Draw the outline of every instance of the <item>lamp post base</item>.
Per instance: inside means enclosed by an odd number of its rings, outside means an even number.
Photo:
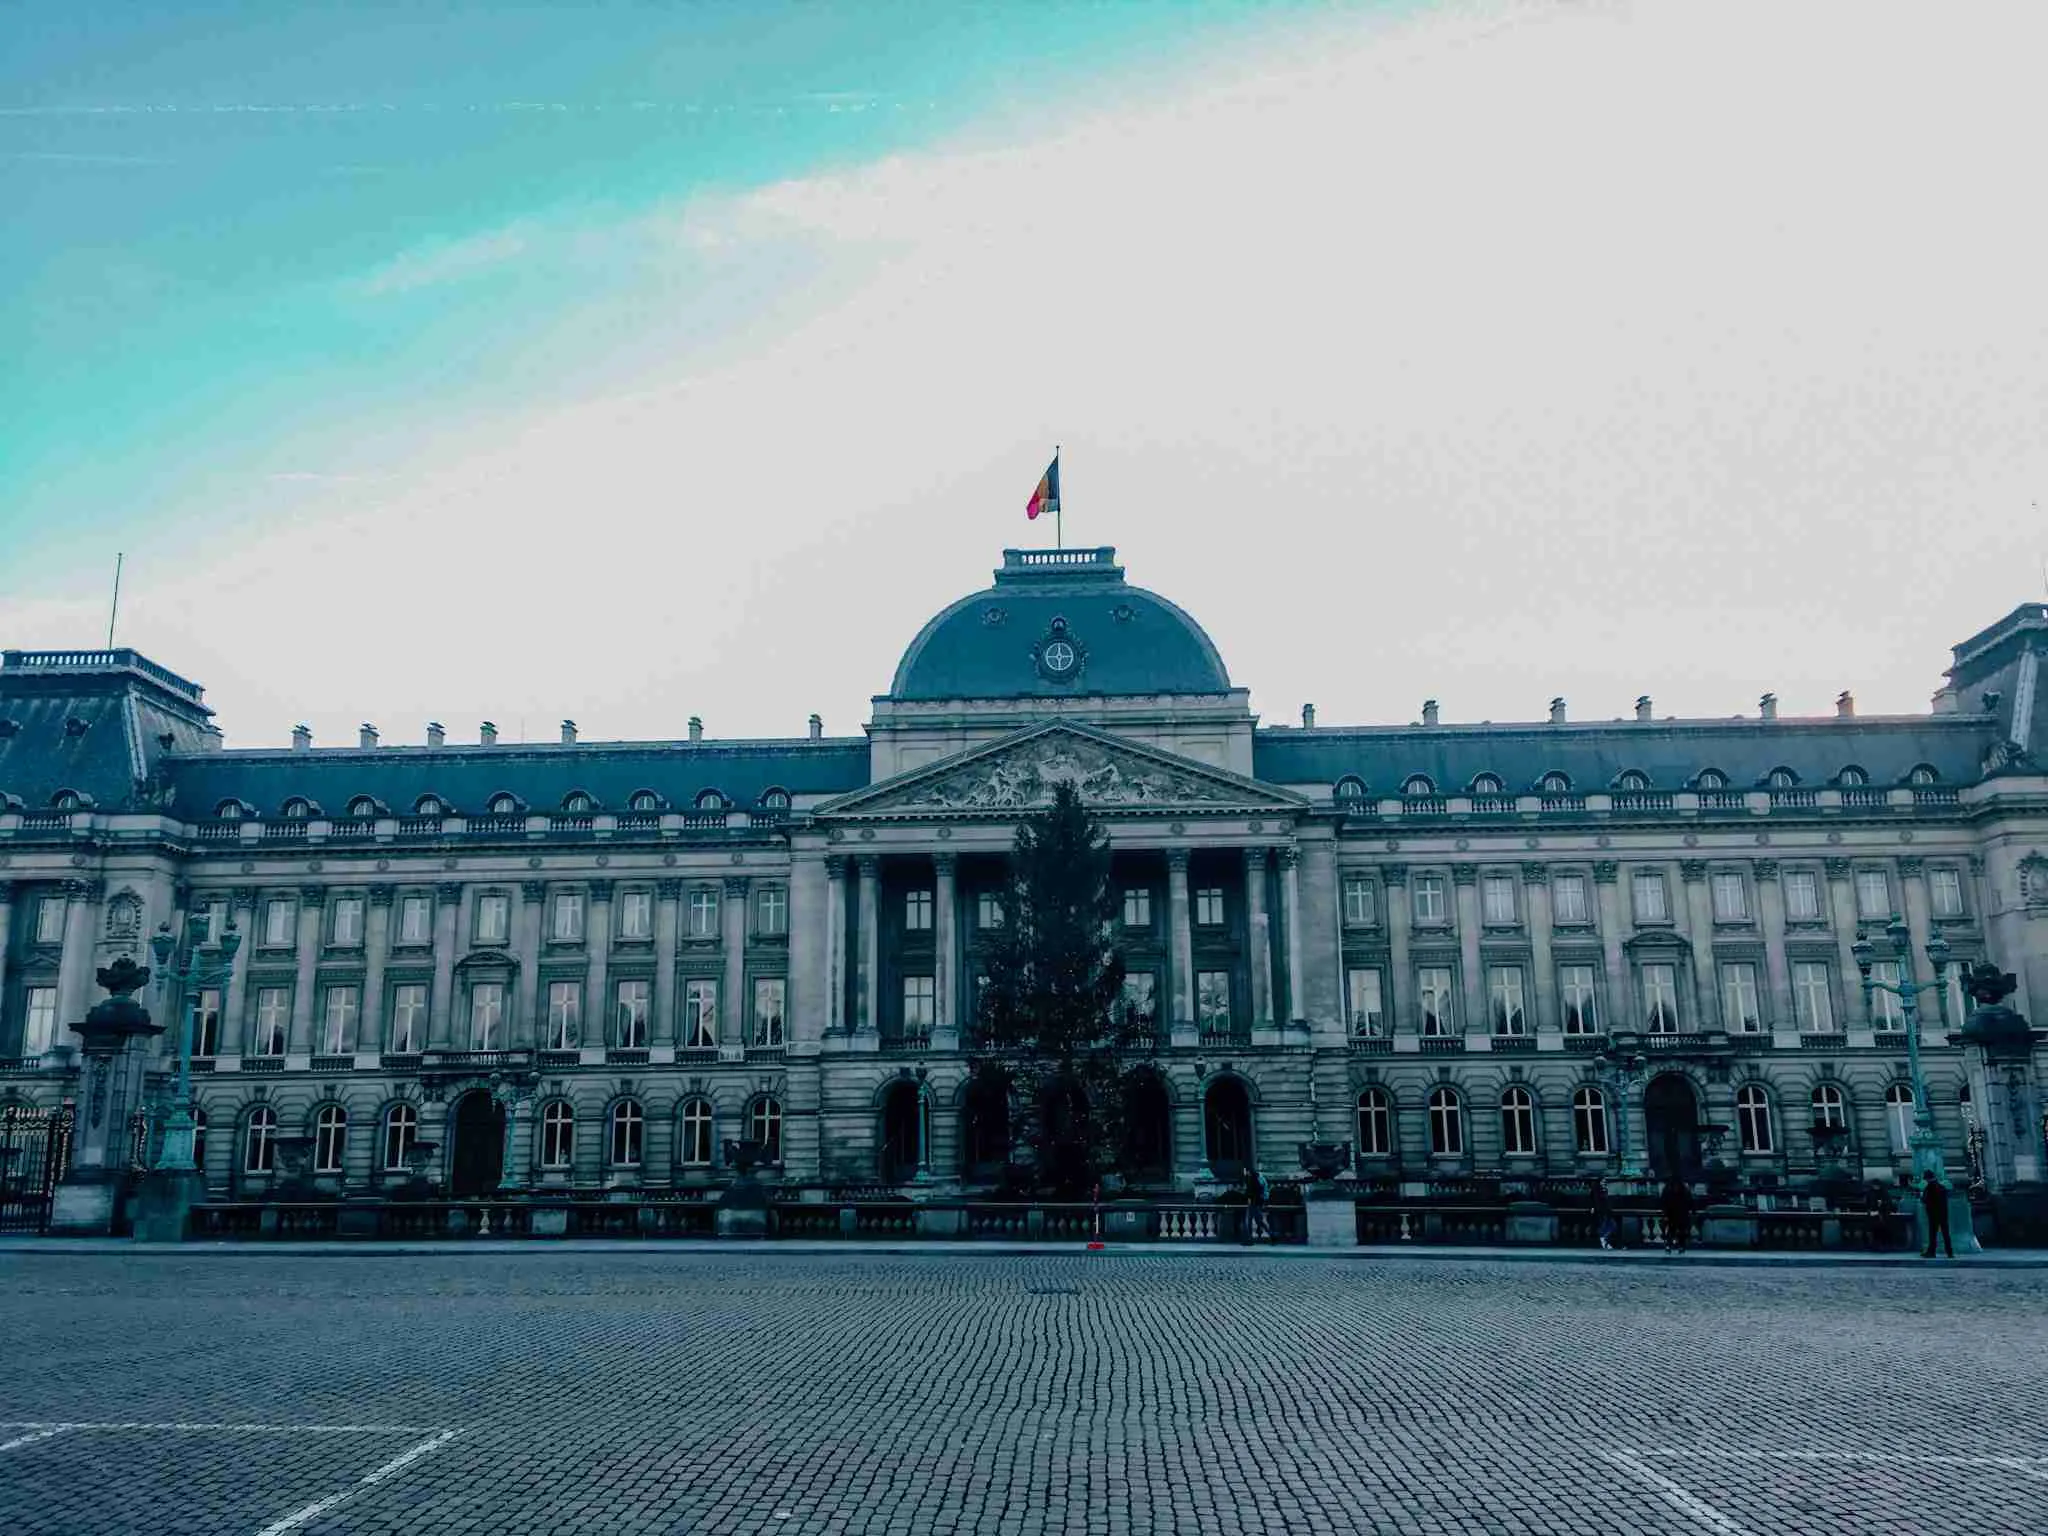
[[[191,1209],[204,1201],[206,1194],[203,1175],[195,1169],[160,1168],[144,1175],[138,1192],[135,1210],[134,1236],[142,1242],[179,1242],[187,1238]]]

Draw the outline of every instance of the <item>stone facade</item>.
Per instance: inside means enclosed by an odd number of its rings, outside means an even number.
[[[487,726],[478,744],[382,745],[225,750],[197,686],[131,652],[8,652],[0,672],[0,1100],[50,1104],[79,1092],[74,1025],[94,1002],[93,972],[195,914],[244,936],[230,979],[202,997],[194,1067],[208,1185],[244,1197],[270,1192],[301,1152],[314,1179],[368,1191],[424,1174],[466,1190],[648,1188],[724,1183],[729,1140],[769,1141],[789,1182],[969,1189],[989,1171],[971,1144],[967,1043],[980,934],[1018,815],[1071,783],[1112,828],[1137,1004],[1154,1018],[1160,1152],[1149,1182],[1190,1187],[1242,1163],[1292,1171],[1300,1142],[1349,1143],[1361,1177],[1614,1171],[1623,1145],[1660,1163],[1717,1155],[1747,1173],[1794,1181],[1824,1165],[1884,1175],[1903,1160],[1905,1051],[1896,1010],[1865,1002],[1850,944],[1897,914],[1911,933],[1905,976],[1929,981],[1928,939],[2016,972],[2021,1013],[2048,1005],[2048,678],[2048,608],[2029,604],[1962,645],[1930,715],[1807,719],[1657,720],[1647,698],[1627,722],[1488,725],[1369,727],[1261,726],[1192,618],[1127,582],[1109,550],[1009,552],[993,586],[949,606],[916,637],[863,737],[647,742],[500,746]],[[1933,1119],[1960,1171],[1981,1072],[1950,1041],[1963,1000],[1958,987],[1923,1000]],[[2038,1096],[2022,1112],[1994,1182],[2042,1178]]]

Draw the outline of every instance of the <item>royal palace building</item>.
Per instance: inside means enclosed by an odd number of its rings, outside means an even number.
[[[6,651],[0,670],[0,1106],[82,1105],[78,1025],[102,995],[95,976],[122,955],[149,965],[152,933],[203,919],[203,950],[234,925],[242,943],[190,1021],[202,1168],[216,1197],[259,1198],[280,1179],[279,1145],[311,1146],[311,1173],[341,1193],[381,1191],[420,1173],[455,1192],[689,1188],[728,1180],[728,1143],[758,1141],[785,1182],[972,1190],[1003,1160],[969,1091],[977,962],[1019,816],[1071,784],[1111,830],[1132,1009],[1152,1028],[1131,1110],[1137,1181],[1188,1190],[1257,1162],[1290,1172],[1302,1143],[1347,1144],[1358,1177],[1614,1171],[1633,1153],[1662,1168],[1715,1158],[1765,1180],[1796,1181],[1830,1157],[1869,1178],[1900,1167],[1915,1109],[1900,999],[1863,989],[1853,943],[1871,930],[1877,980],[1933,980],[1928,941],[2016,974],[2022,1014],[2048,1004],[2048,608],[2028,603],[1961,644],[1927,715],[1784,717],[1768,695],[1753,715],[1711,719],[1571,720],[1561,698],[1532,724],[1455,724],[1431,701],[1406,725],[1261,724],[1202,627],[1168,600],[1133,585],[1108,549],[1007,552],[992,585],[947,606],[914,635],[861,736],[719,741],[693,720],[683,741],[502,743],[494,730],[397,746],[366,725],[354,745],[228,750],[198,686],[132,651]],[[1929,990],[1919,1015],[1931,1111],[1953,1168],[1977,1160],[2005,1183],[2043,1178],[2037,1063],[2023,1063],[2007,1094],[1953,1038],[1966,1002],[1959,985]],[[153,1041],[150,1094],[168,1093],[179,1030]]]

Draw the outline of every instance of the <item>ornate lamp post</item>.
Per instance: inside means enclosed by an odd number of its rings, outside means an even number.
[[[242,938],[231,917],[222,932],[216,958],[209,959],[202,953],[208,924],[202,915],[188,915],[182,952],[167,920],[150,940],[168,1017],[178,1020],[178,1069],[173,1104],[155,1169],[160,1172],[187,1173],[197,1172],[194,1157],[195,1127],[190,1108],[193,1035],[201,989],[226,985]]]
[[[1633,1036],[1617,1036],[1607,1049],[1595,1056],[1594,1061],[1600,1071],[1602,1083],[1612,1091],[1615,1106],[1616,1146],[1620,1178],[1631,1180],[1642,1179],[1644,1171],[1631,1152],[1628,1105],[1631,1092],[1647,1075],[1648,1057],[1633,1047]]]
[[[1931,1101],[1923,1071],[1920,1048],[1919,999],[1923,993],[1939,993],[1946,987],[1946,972],[1953,954],[1947,942],[1938,934],[1927,942],[1926,953],[1934,969],[1934,981],[1922,983],[1909,982],[1910,931],[1904,920],[1894,914],[1885,931],[1889,957],[1898,960],[1901,978],[1897,983],[1876,981],[1871,972],[1879,950],[1866,933],[1860,931],[1852,947],[1867,1006],[1875,992],[1883,991],[1900,999],[1907,1045],[1909,1078],[1914,1099],[1913,1128],[1909,1137],[1915,1186],[1924,1186],[1925,1175],[1931,1173],[1944,1185],[1951,1184],[1939,1138],[1933,1126]],[[1950,1235],[1956,1249],[1963,1252],[1981,1251],[1974,1234],[1967,1194],[1950,1202]]]

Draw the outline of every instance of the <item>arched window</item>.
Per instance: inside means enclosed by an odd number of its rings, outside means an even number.
[[[294,797],[285,801],[282,807],[282,814],[285,820],[297,821],[309,819],[311,811],[310,803],[302,797]]]
[[[1795,787],[1798,781],[1797,775],[1791,769],[1781,766],[1771,770],[1767,777],[1767,786],[1773,790],[1783,790]]]
[[[1426,775],[1416,774],[1408,777],[1403,783],[1402,794],[1411,797],[1435,795],[1436,791],[1435,783]]]
[[[446,804],[436,795],[429,793],[419,797],[415,804],[415,814],[428,817],[446,815]]]
[[[701,811],[721,810],[726,806],[726,799],[718,789],[704,789],[697,794],[694,803],[696,808]]]
[[[1534,1106],[1532,1097],[1524,1087],[1513,1086],[1502,1095],[1500,1106],[1503,1151],[1506,1156],[1531,1156],[1535,1150]]]
[[[687,1099],[681,1107],[679,1123],[678,1162],[685,1166],[708,1167],[713,1159],[713,1116],[711,1102],[700,1096]]]
[[[591,796],[581,791],[573,791],[564,797],[561,810],[566,814],[590,814],[594,809],[594,802]]]
[[[1575,1147],[1580,1156],[1605,1156],[1608,1150],[1607,1109],[1602,1090],[1589,1086],[1580,1088],[1574,1093],[1573,1107]]]
[[[1366,798],[1366,786],[1362,779],[1355,775],[1345,775],[1336,782],[1333,792],[1334,799],[1340,803],[1360,802]]]
[[[1462,1106],[1456,1093],[1448,1087],[1438,1087],[1429,1094],[1428,1105],[1431,1154],[1438,1156],[1458,1156],[1463,1154]]]
[[[274,1110],[264,1105],[251,1114],[247,1123],[245,1138],[245,1171],[252,1174],[268,1174],[274,1170],[277,1117]]]
[[[1497,774],[1486,772],[1476,776],[1470,786],[1470,792],[1475,795],[1494,796],[1504,794],[1504,783]]]
[[[337,1174],[343,1170],[347,1128],[347,1112],[340,1104],[327,1104],[318,1111],[315,1124],[314,1173]]]
[[[1811,1095],[1812,1125],[1815,1130],[1822,1131],[1844,1128],[1847,1124],[1845,1099],[1840,1087],[1830,1083],[1823,1083],[1814,1088]]]
[[[628,804],[630,811],[637,813],[651,813],[660,810],[660,800],[656,792],[644,789],[635,792],[630,796]]]
[[[487,807],[488,814],[495,816],[505,816],[517,814],[519,808],[517,799],[509,793],[500,793],[491,797]]]
[[[1357,1103],[1357,1136],[1356,1155],[1360,1157],[1385,1157],[1391,1155],[1392,1139],[1392,1117],[1390,1101],[1385,1091],[1377,1087],[1369,1087],[1360,1094]]]
[[[557,1100],[547,1105],[542,1114],[541,1168],[549,1170],[566,1170],[574,1164],[575,1120],[573,1106],[563,1101]]]
[[[53,810],[62,813],[76,812],[83,807],[82,797],[75,791],[66,789],[60,791],[52,797],[51,803]]]
[[[1698,774],[1695,783],[1696,789],[1704,791],[1720,791],[1727,789],[1729,781],[1727,775],[1720,770],[1709,768]]]
[[[779,1101],[771,1097],[763,1096],[753,1101],[748,1118],[749,1139],[759,1143],[763,1150],[763,1155],[769,1162],[780,1162],[782,1158],[782,1141],[783,1111]]]
[[[1638,770],[1627,770],[1620,775],[1616,781],[1616,790],[1623,792],[1644,792],[1650,789],[1651,783],[1648,775]]]
[[[230,799],[222,802],[216,807],[215,818],[225,821],[240,821],[244,815],[244,807],[238,800]]]
[[[1548,795],[1563,795],[1571,792],[1571,783],[1569,777],[1561,772],[1552,771],[1544,774],[1539,782],[1539,792]]]
[[[1770,1104],[1765,1090],[1757,1084],[1747,1084],[1737,1094],[1737,1116],[1741,1152],[1748,1154],[1769,1154],[1773,1149],[1774,1144]]]
[[[1887,1128],[1893,1155],[1903,1155],[1910,1150],[1916,1107],[1912,1086],[1904,1082],[1895,1082],[1887,1087],[1885,1098]]]
[[[642,1160],[644,1129],[644,1115],[639,1103],[627,1098],[614,1105],[610,1113],[609,1160],[612,1167],[638,1167]]]
[[[1936,770],[1930,765],[1922,764],[1913,768],[1908,775],[1908,783],[1914,787],[1930,786],[1936,783],[1939,776]]]
[[[376,816],[379,812],[379,806],[375,799],[367,795],[359,795],[350,800],[347,807],[347,814],[353,818],[367,818]]]
[[[761,805],[767,810],[787,810],[790,806],[790,796],[786,790],[779,788],[770,788],[761,797]]]
[[[397,1104],[386,1113],[384,1129],[382,1167],[385,1172],[403,1172],[408,1170],[408,1159],[417,1141],[419,1119],[417,1110],[411,1105]]]
[[[203,1172],[206,1162],[208,1117],[204,1109],[195,1108],[191,1112],[193,1127],[193,1146],[192,1155],[195,1166]]]
[[[1844,767],[1837,775],[1836,783],[1842,787],[1867,787],[1869,780],[1867,772],[1859,766],[1850,765]]]

